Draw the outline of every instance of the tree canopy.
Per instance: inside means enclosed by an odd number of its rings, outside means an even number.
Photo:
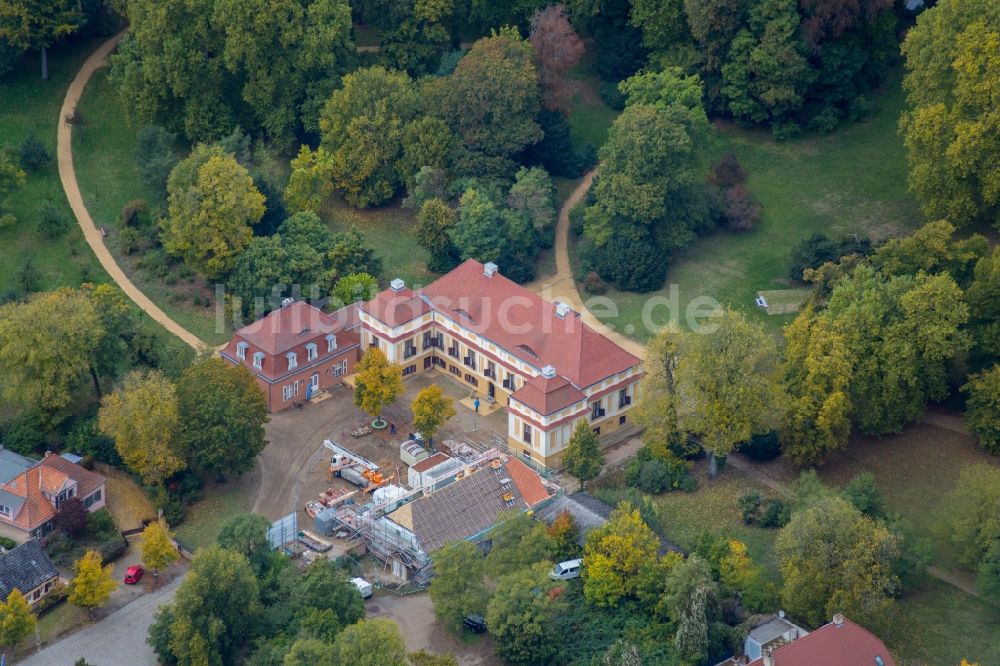
[[[366,351],[357,365],[354,396],[354,403],[374,418],[381,418],[381,413],[384,407],[394,402],[404,391],[402,380],[402,366],[389,362],[381,349],[373,347]]]

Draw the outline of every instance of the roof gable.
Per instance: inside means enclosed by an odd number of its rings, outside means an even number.
[[[42,548],[39,541],[32,539],[0,556],[0,600],[6,600],[13,589],[17,589],[25,594],[59,575],[56,568]]]
[[[343,323],[314,306],[301,301],[296,301],[288,305],[272,311],[263,317],[236,331],[234,338],[242,339],[272,356],[284,353],[304,343],[331,333],[336,333],[344,328]]]

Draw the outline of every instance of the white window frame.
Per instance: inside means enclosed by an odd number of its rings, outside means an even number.
[[[337,347],[337,340],[335,334],[330,334],[326,336],[327,344],[327,352],[333,352]]]
[[[344,360],[340,362],[333,365],[331,369],[334,377],[344,376],[347,372],[347,362],[348,361]]]
[[[309,384],[314,392],[320,389],[320,385],[319,378],[319,374],[318,372],[311,375],[309,380]]]
[[[248,343],[244,342],[238,342],[236,349],[237,357],[242,360],[246,360],[246,351],[248,347]]]
[[[309,343],[305,345],[307,352],[307,361],[311,361],[317,358],[318,352],[317,345],[314,343]]]
[[[292,397],[292,385],[291,384],[283,386],[282,390],[283,400],[288,402]]]
[[[256,352],[253,356],[253,367],[257,369],[262,369],[262,366],[264,358],[264,352]]]
[[[0,505],[0,515],[9,516],[11,515],[11,508],[4,505]]]
[[[301,380],[295,380],[292,385],[293,387],[293,397],[297,397],[299,394],[300,390]]]
[[[296,368],[298,364],[297,359],[297,354],[294,352],[289,352],[285,355],[288,361],[288,370],[292,370]]]

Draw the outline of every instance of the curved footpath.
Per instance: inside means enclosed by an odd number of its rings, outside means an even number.
[[[571,266],[568,247],[569,227],[570,223],[569,216],[570,212],[583,198],[591,187],[597,172],[596,168],[585,174],[577,186],[560,209],[556,227],[554,248],[556,264],[556,273],[526,286],[548,300],[557,299],[569,305],[580,314],[582,321],[592,328],[613,340],[617,344],[630,353],[641,359],[645,357],[646,350],[644,345],[620,333],[596,318],[585,305],[580,295]]]
[[[95,225],[84,203],[75,174],[72,149],[72,126],[63,120],[73,113],[92,74],[106,64],[106,58],[124,35],[123,31],[102,44],[85,62],[68,88],[59,116],[57,136],[57,153],[59,176],[67,198],[86,240],[107,273],[132,301],[150,317],[198,352],[210,346],[173,320],[135,286],[110,253],[99,230]]]

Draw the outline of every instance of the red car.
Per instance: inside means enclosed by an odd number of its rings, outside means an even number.
[[[127,570],[123,582],[126,584],[136,584],[141,580],[144,574],[144,568],[140,565],[132,565]]]

